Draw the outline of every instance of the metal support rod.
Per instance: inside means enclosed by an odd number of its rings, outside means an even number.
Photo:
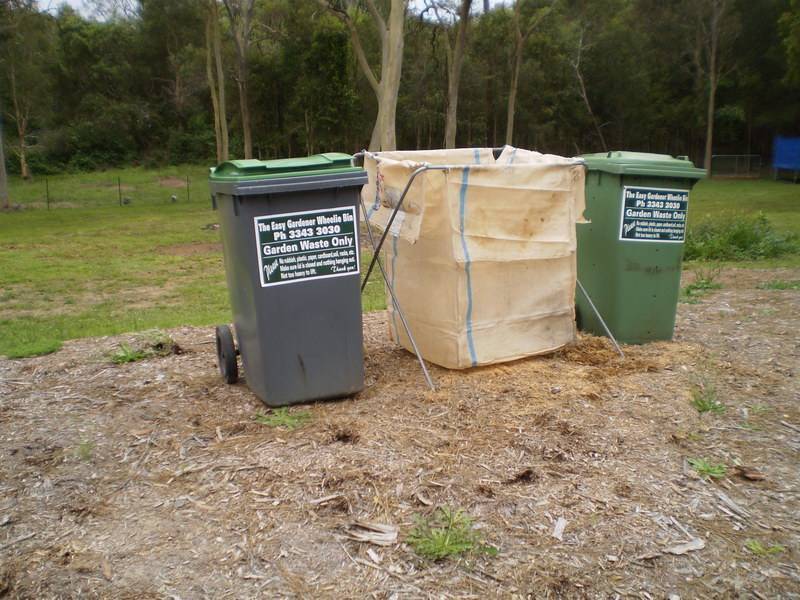
[[[118,194],[119,206],[122,206],[122,202],[121,185],[121,177],[118,177]]]
[[[395,311],[397,311],[399,317],[413,348],[422,370],[427,383],[432,392],[436,389],[423,358],[422,357],[409,326],[401,309],[392,286],[389,281],[385,270],[379,258],[379,254],[376,248],[367,215],[363,199],[359,196],[362,211],[369,240],[374,252],[373,259],[377,263],[389,291]]]
[[[363,292],[371,274],[378,256],[392,225],[395,218],[412,184],[416,177],[421,173],[428,170],[448,170],[453,167],[447,166],[443,166],[423,165],[415,170],[411,175],[387,223],[377,246],[373,257],[364,280],[362,283],[361,290]],[[365,214],[365,222],[366,220],[366,211]]]
[[[50,210],[50,202],[49,183],[49,179],[46,175],[45,179],[46,189],[46,200],[47,210]]]
[[[622,358],[626,358],[618,343],[593,302],[591,298],[579,280],[576,280],[579,288],[584,295],[595,314],[599,320],[606,333],[611,340],[616,349]]]

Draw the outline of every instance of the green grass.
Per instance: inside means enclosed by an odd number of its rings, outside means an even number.
[[[704,458],[689,458],[688,461],[689,465],[702,477],[708,479],[716,479],[724,477],[727,471],[726,465],[722,464],[713,463]]]
[[[698,182],[691,194],[688,221],[688,228],[692,230],[710,223],[735,222],[745,218],[753,219],[761,213],[778,234],[787,235],[800,235],[800,201],[800,185],[785,181],[776,181],[764,179],[751,180],[721,179],[711,179]],[[800,253],[795,252],[774,258],[744,259],[740,256],[737,260],[723,263],[748,268],[800,267]]]
[[[691,193],[688,225],[691,227],[707,220],[717,220],[721,217],[764,214],[778,231],[789,233],[800,233],[800,185],[789,182],[762,179],[754,180],[744,180],[708,179],[699,181]]]
[[[120,196],[132,206],[140,204],[170,204],[174,194],[177,203],[182,204],[189,202],[208,201],[209,197],[207,183],[208,167],[201,165],[183,165],[179,166],[169,166],[155,170],[138,167],[119,168],[102,171],[74,173],[46,176],[36,176],[27,181],[14,177],[10,178],[9,193],[12,204],[18,204],[27,208],[46,209],[48,189],[51,209],[66,208],[110,207],[120,205]],[[188,189],[185,182],[188,175],[189,181]]]
[[[784,547],[780,545],[776,545],[764,546],[760,541],[751,539],[746,541],[745,546],[749,551],[758,556],[767,556],[779,554],[785,551]]]
[[[291,431],[296,429],[302,426],[311,420],[311,414],[307,411],[300,411],[290,412],[286,407],[273,409],[270,414],[257,413],[255,417],[255,422],[272,427],[285,429]]]
[[[800,280],[794,280],[790,281],[784,280],[772,280],[770,281],[762,282],[757,285],[757,289],[770,290],[800,290]]]
[[[444,507],[437,509],[430,517],[417,519],[417,524],[407,537],[406,541],[416,553],[423,557],[433,560],[439,560],[464,554],[480,552],[494,556],[498,552],[496,548],[484,544],[479,534],[473,527],[473,521],[461,510]]]
[[[15,358],[49,353],[58,350],[64,340],[186,325],[207,326],[232,320],[220,244],[220,232],[206,227],[218,221],[209,201],[205,167],[177,167],[165,170],[128,169],[97,174],[82,174],[51,177],[51,192],[54,178],[74,206],[86,201],[88,208],[33,209],[0,213],[0,355]],[[133,204],[121,207],[114,201],[105,202],[108,190],[99,184],[118,173],[138,189]],[[362,300],[365,311],[384,308],[384,288],[376,271]],[[12,178],[12,201],[29,204],[36,201],[40,179],[28,184]],[[188,172],[191,177],[192,201],[187,203],[180,195],[186,191],[162,187],[161,180]],[[371,255],[364,251],[362,261],[365,270]],[[168,201],[172,192],[179,195],[178,203]]]
[[[154,170],[132,168],[93,173],[52,176],[48,178],[53,206],[63,206],[49,211],[44,209],[45,178],[39,177],[28,183],[11,177],[11,200],[30,209],[0,213],[0,355],[15,358],[57,351],[64,340],[186,325],[205,326],[231,321],[231,317],[218,232],[205,227],[218,221],[209,201],[206,166],[184,166]],[[763,212],[780,231],[800,231],[797,197],[800,187],[785,182],[712,180],[700,182],[691,196],[690,224],[709,216]],[[385,308],[385,290],[379,273],[375,270],[362,300],[365,312]],[[800,266],[798,255],[736,265]],[[122,179],[123,195],[131,199],[131,205],[118,206],[116,178]],[[183,181],[189,174],[191,201],[186,200],[186,187],[169,187]],[[361,261],[365,272],[371,254],[364,251]]]

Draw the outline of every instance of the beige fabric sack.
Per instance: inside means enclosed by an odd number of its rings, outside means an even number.
[[[506,147],[496,161],[491,149],[465,149],[367,154],[364,163],[370,177],[362,192],[369,223],[382,233],[413,172],[424,164],[448,168],[424,171],[415,178],[384,244],[387,275],[424,359],[449,368],[463,368],[513,360],[556,350],[575,339],[574,300],[576,277],[576,221],[581,220],[584,207],[584,169],[582,161]],[[391,338],[410,351],[412,347],[387,293]]]

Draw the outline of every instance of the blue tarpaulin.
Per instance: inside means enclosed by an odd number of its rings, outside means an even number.
[[[774,139],[773,154],[773,169],[782,169],[796,171],[800,171],[800,137],[789,137],[777,136]]]

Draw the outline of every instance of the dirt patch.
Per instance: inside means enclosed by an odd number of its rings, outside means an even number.
[[[186,179],[175,177],[164,177],[159,179],[159,185],[162,187],[178,189],[183,189],[187,187],[187,183]]]
[[[7,318],[16,318],[50,316],[61,314],[66,315],[85,310],[89,307],[106,302],[116,302],[130,310],[151,308],[155,303],[169,301],[178,285],[178,281],[173,279],[158,286],[133,286],[120,289],[110,286],[106,289],[96,289],[94,284],[88,286],[92,291],[74,290],[69,297],[69,302],[57,303],[49,299],[43,298],[27,284],[9,286],[0,290],[0,300],[4,300],[3,316]]]
[[[199,243],[182,244],[160,247],[159,251],[164,254],[179,256],[192,256],[202,254],[222,254],[222,243]]]
[[[428,392],[414,357],[387,342],[384,312],[365,315],[366,389],[354,398],[303,407],[313,418],[293,432],[258,424],[253,417],[266,409],[243,385],[225,386],[215,367],[213,328],[180,328],[169,332],[186,353],[120,365],[86,359],[112,351],[131,336],[73,341],[51,356],[0,362],[0,542],[4,555],[0,585],[10,597],[276,597],[525,597],[546,598],[669,597],[793,597],[800,593],[800,472],[800,413],[797,382],[800,291],[758,290],[757,281],[798,277],[798,272],[725,277],[725,288],[679,308],[676,342],[624,347],[624,361],[605,340],[585,336],[559,354],[459,372],[431,367],[437,390]],[[417,557],[403,541],[418,518],[441,505],[465,509],[497,555],[472,555],[461,561],[430,562]],[[384,547],[352,541],[342,533],[357,518],[399,527],[399,543]],[[712,382],[725,411],[700,416],[689,401],[697,380]],[[730,474],[714,481],[702,479],[687,465],[688,457],[727,464]],[[750,550],[756,541],[775,552],[761,555]],[[743,465],[760,476],[749,480],[734,465]]]

